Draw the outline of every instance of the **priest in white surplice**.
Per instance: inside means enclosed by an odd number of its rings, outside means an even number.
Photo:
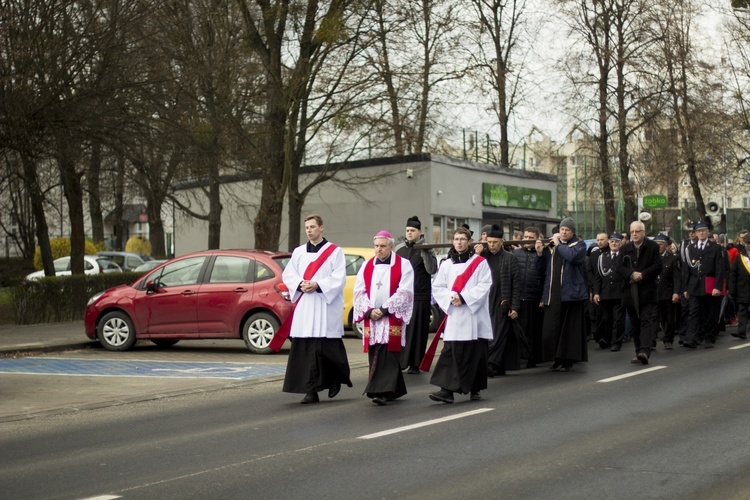
[[[447,403],[454,403],[453,393],[469,394],[472,400],[480,400],[480,391],[487,387],[487,371],[488,341],[493,339],[488,301],[492,278],[490,269],[485,259],[475,253],[469,242],[472,234],[462,227],[455,230],[453,237],[453,247],[448,254],[448,258],[441,265],[432,286],[432,292],[435,302],[447,314],[443,334],[443,348],[431,379],[430,383],[440,387],[440,391],[429,394],[430,399]]]
[[[343,383],[351,387],[349,363],[343,341],[343,325],[342,312],[344,307],[343,292],[346,282],[346,265],[343,251],[322,237],[324,226],[319,215],[310,215],[305,220],[305,229],[309,242],[294,249],[290,260],[283,272],[282,279],[292,295],[291,300],[296,303],[289,335],[292,339],[283,389],[286,392],[307,394],[301,403],[306,404],[319,402],[318,392],[328,388],[329,399],[337,395]]]
[[[393,252],[394,240],[388,231],[380,231],[373,239],[375,256],[367,261],[359,270],[354,287],[354,321],[365,321],[363,344],[369,360],[369,375],[365,393],[376,404],[381,406],[406,394],[406,388],[400,365],[400,352],[406,341],[405,337],[406,327],[412,315],[414,274],[410,262]]]

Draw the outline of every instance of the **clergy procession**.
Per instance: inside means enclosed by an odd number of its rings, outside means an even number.
[[[391,233],[383,229],[373,236],[373,256],[358,269],[354,291],[354,321],[364,323],[363,350],[368,360],[369,372],[363,394],[379,407],[407,395],[406,376],[431,371],[430,383],[438,389],[428,395],[434,402],[453,403],[455,395],[468,395],[468,400],[480,400],[489,379],[548,363],[548,370],[567,372],[588,359],[588,341],[594,342],[600,349],[616,352],[632,341],[633,364],[646,366],[662,341],[664,350],[671,350],[676,337],[684,349],[712,348],[724,326],[723,315],[731,302],[740,316],[735,338],[746,339],[750,298],[750,235],[743,229],[734,247],[726,248],[709,236],[708,225],[700,221],[679,245],[662,234],[649,239],[643,222],[633,222],[628,233],[599,234],[591,249],[576,234],[576,223],[570,216],[563,219],[547,240],[536,227],[527,227],[518,246],[505,242],[503,229],[497,225],[485,225],[477,242],[466,225],[453,231],[447,256],[440,264],[433,248],[426,244],[417,215],[407,219],[403,242],[397,246]],[[283,272],[283,282],[292,293],[293,311],[276,334],[270,347],[278,351],[287,338],[292,339],[283,392],[303,394],[302,404],[318,403],[321,390],[333,399],[344,385],[352,387],[348,357],[342,338],[344,329],[341,315],[346,274],[343,250],[325,239],[323,219],[312,214],[303,221],[308,242],[296,248]],[[445,315],[431,342],[429,336],[431,304],[436,304]]]

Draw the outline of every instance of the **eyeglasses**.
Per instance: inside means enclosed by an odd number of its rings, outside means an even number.
[[[456,242],[466,242],[469,240],[466,238],[454,238],[453,241]]]

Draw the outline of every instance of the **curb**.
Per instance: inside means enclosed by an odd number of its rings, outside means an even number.
[[[72,350],[85,349],[92,348],[99,345],[97,341],[90,341],[86,342],[82,342],[74,343],[43,346],[23,347],[18,347],[0,348],[0,358],[15,358],[37,354],[57,352]]]

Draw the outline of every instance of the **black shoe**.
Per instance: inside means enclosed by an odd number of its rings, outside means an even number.
[[[329,398],[333,398],[339,393],[341,388],[341,383],[337,382],[329,388],[328,396]]]
[[[686,341],[682,343],[683,347],[691,349],[695,349],[697,346],[697,344],[695,342],[691,341]]]
[[[562,372],[567,372],[571,371],[572,366],[568,365],[563,365],[559,367],[557,371]]]
[[[554,371],[556,371],[560,369],[561,365],[560,363],[556,362],[554,362],[549,368],[549,370]]]
[[[301,404],[305,404],[318,403],[319,401],[319,397],[317,393],[318,392],[310,392],[302,399]]]
[[[605,349],[607,348],[607,344],[606,340],[602,339],[600,339],[599,338],[598,343],[601,349]]]
[[[641,364],[646,365],[649,363],[649,356],[646,352],[642,352],[637,354],[636,358]]]
[[[673,349],[673,345],[672,342],[664,342],[664,349],[667,350],[671,350]]]
[[[621,345],[617,344],[615,344],[610,347],[611,352],[617,352],[621,350]]]
[[[478,391],[476,392],[471,392],[470,396],[470,400],[474,401],[481,400],[481,396],[479,392]]]
[[[434,393],[429,394],[429,398],[434,401],[443,402],[449,404],[454,402],[453,392],[443,389],[439,391]]]
[[[420,373],[420,369],[419,368],[414,366],[410,366],[407,370],[406,373],[409,374],[418,374]]]
[[[387,400],[385,397],[379,396],[380,397],[376,397],[372,398],[372,402],[377,405],[381,406],[385,406],[387,404]]]

